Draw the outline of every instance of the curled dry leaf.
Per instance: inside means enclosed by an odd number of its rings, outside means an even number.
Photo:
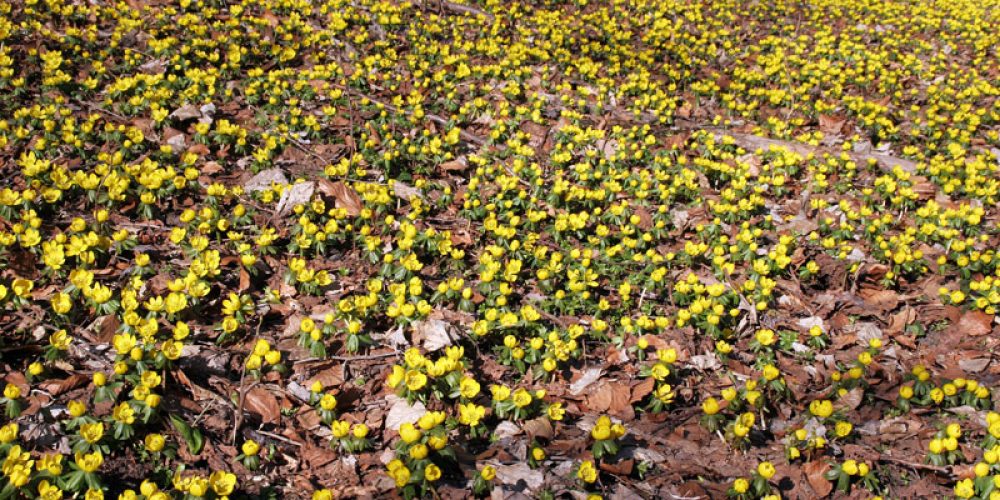
[[[353,217],[360,215],[363,206],[363,202],[355,190],[342,181],[333,182],[326,179],[322,179],[318,181],[317,187],[320,192],[325,195],[331,197],[335,200],[335,207],[345,209],[348,215]]]
[[[404,399],[394,395],[390,395],[385,398],[389,408],[385,418],[385,429],[394,431],[398,429],[400,425],[407,422],[412,423],[416,421],[428,411],[423,403],[417,402],[411,405]]]
[[[244,190],[251,193],[270,189],[274,185],[284,185],[288,184],[288,180],[282,170],[277,168],[273,168],[267,170],[261,171],[244,184]]]
[[[436,351],[451,345],[458,338],[452,332],[451,325],[444,321],[437,319],[430,319],[417,322],[412,325],[413,331],[412,337],[414,344],[421,345],[429,352]]]
[[[311,199],[315,188],[315,183],[311,182],[302,182],[294,185],[283,193],[281,198],[275,210],[275,214],[279,217],[291,212],[295,206],[308,203]]]
[[[579,395],[592,384],[598,380],[599,380],[604,371],[600,368],[587,368],[577,380],[570,385],[569,389],[569,393],[575,396]]]
[[[970,310],[963,313],[957,325],[958,335],[979,336],[986,335],[992,331],[993,316],[982,311],[976,310]]]
[[[818,497],[825,497],[831,493],[833,489],[833,485],[825,476],[826,472],[830,469],[830,465],[825,460],[814,460],[803,465],[803,470],[810,486]]]
[[[261,387],[255,387],[246,393],[245,402],[245,409],[260,416],[263,422],[275,424],[279,423],[280,419],[280,407],[277,398],[269,391]]]
[[[530,468],[527,463],[519,463],[511,465],[506,465],[497,463],[492,464],[496,471],[496,480],[501,484],[506,485],[517,491],[535,491],[542,487],[544,483],[544,476],[541,471]]]

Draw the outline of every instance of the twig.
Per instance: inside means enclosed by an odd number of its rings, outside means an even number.
[[[349,362],[352,361],[357,361],[381,359],[389,357],[393,357],[398,355],[397,351],[396,352],[383,353],[367,355],[351,356],[327,356],[323,359]]]
[[[266,436],[289,444],[300,448],[303,444],[292,440],[288,438],[271,432],[260,430],[254,430],[252,432]]]
[[[924,470],[948,476],[949,477],[954,477],[953,470],[949,467],[938,466],[909,461],[882,454],[877,458],[880,461],[890,462],[920,470]]]
[[[260,381],[256,381],[248,387],[244,387],[246,371],[246,363],[244,360],[242,368],[238,392],[239,396],[234,419],[234,424],[230,444],[235,445],[237,434],[243,422],[243,412],[247,393],[255,387]],[[259,315],[254,337],[259,337],[261,327],[263,320],[263,315]]]
[[[85,106],[92,111],[100,112],[119,119],[123,121],[129,121],[129,118],[114,112],[95,105],[91,103],[75,100],[75,102],[79,105]]]
[[[487,18],[491,23],[495,19],[493,15],[475,7],[468,5],[460,4],[442,0],[442,1],[437,2],[437,6],[456,13],[463,14],[473,14]],[[425,7],[426,3],[422,1],[417,3],[423,8]]]

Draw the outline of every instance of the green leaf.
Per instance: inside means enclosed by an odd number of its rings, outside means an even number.
[[[171,424],[182,436],[185,440],[187,446],[190,453],[194,455],[198,455],[203,448],[204,442],[201,432],[197,428],[193,428],[182,419],[175,415],[170,415]]]

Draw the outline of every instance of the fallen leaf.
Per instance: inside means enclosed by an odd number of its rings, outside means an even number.
[[[88,382],[91,379],[83,374],[75,373],[64,379],[52,379],[44,381],[38,384],[40,389],[47,392],[53,396],[57,396],[64,393],[81,386]]]
[[[253,177],[244,184],[244,190],[249,193],[271,189],[273,185],[287,185],[288,181],[281,169],[275,168],[262,171]]]
[[[497,440],[513,437],[521,433],[521,429],[515,424],[507,420],[503,421],[494,428],[493,434]]]
[[[894,310],[899,305],[899,294],[893,290],[865,288],[860,290],[859,294],[865,302],[874,308],[885,312]]]
[[[842,396],[836,401],[835,406],[842,409],[853,410],[858,408],[862,401],[864,393],[863,389],[859,388],[854,388]]]
[[[342,364],[338,364],[317,373],[309,379],[310,383],[316,381],[320,382],[324,388],[337,387],[344,383],[344,367]]]
[[[420,190],[397,180],[392,183],[393,194],[397,197],[407,201],[414,197],[421,198],[422,194]]]
[[[570,394],[576,396],[580,395],[586,388],[601,378],[602,373],[603,375],[603,370],[599,368],[589,368],[583,372],[579,379],[578,379],[570,385],[569,390]]]
[[[245,405],[246,409],[260,416],[263,422],[277,424],[280,420],[280,407],[275,396],[265,389],[260,387],[255,387],[247,392],[245,398]]]
[[[200,118],[202,114],[198,106],[191,104],[187,104],[176,109],[170,114],[170,118],[177,119],[175,120],[183,121],[196,118]]]
[[[303,182],[294,185],[284,192],[275,210],[276,216],[280,217],[292,211],[295,206],[305,204],[310,201],[316,185],[312,182]]]
[[[957,325],[957,330],[960,335],[977,336],[985,335],[991,332],[992,328],[993,316],[982,311],[976,310],[969,310],[962,315]]]
[[[976,373],[981,372],[989,366],[991,359],[987,357],[980,357],[982,358],[966,359],[960,359],[958,362],[959,368],[969,373]]]
[[[903,332],[908,325],[916,320],[916,312],[912,307],[906,306],[900,311],[894,314],[890,318],[889,324],[885,332],[894,336]]]
[[[632,387],[631,392],[630,402],[635,403],[641,401],[653,391],[655,387],[655,380],[651,377],[647,377]]]
[[[522,425],[522,430],[531,438],[540,438],[548,440],[554,436],[554,430],[552,425],[548,418],[543,416],[531,420],[525,421]]]
[[[105,344],[111,342],[120,325],[119,321],[114,314],[104,316],[100,323],[97,339],[99,343]]]
[[[828,463],[822,460],[817,460],[803,464],[802,468],[810,485],[818,497],[825,497],[831,493],[833,488],[833,484],[825,478],[825,473],[829,470],[830,466]]]
[[[526,489],[530,491],[540,489],[544,483],[544,476],[541,471],[535,470],[529,467],[527,463],[519,463],[512,465],[506,465],[498,463],[491,463],[496,471],[496,480],[501,484],[507,485],[520,490]]]
[[[413,333],[412,337],[414,344],[421,345],[428,351],[433,352],[441,349],[452,344],[457,337],[451,333],[450,325],[444,321],[436,319],[430,319],[416,322],[412,325]]]
[[[846,123],[846,117],[838,115],[829,115],[821,114],[819,117],[819,128],[822,133],[829,135],[835,135],[839,134]]]
[[[422,402],[416,402],[411,406],[406,400],[395,395],[389,395],[385,398],[390,407],[385,418],[385,429],[396,431],[400,425],[407,422],[412,423],[416,421],[428,411]]]
[[[336,208],[344,208],[349,216],[359,216],[363,208],[363,203],[360,197],[355,190],[342,181],[334,182],[322,178],[318,183],[317,187],[321,193],[334,198]]]
[[[460,158],[439,164],[439,168],[444,171],[464,171],[467,167],[467,162],[464,157],[460,157]]]

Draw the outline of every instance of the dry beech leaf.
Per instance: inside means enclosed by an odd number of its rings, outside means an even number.
[[[825,473],[829,470],[830,466],[828,463],[822,460],[817,460],[803,464],[803,470],[810,485],[819,498],[825,497],[831,493],[833,489],[833,484],[825,478]]]
[[[245,400],[245,408],[261,417],[263,422],[277,424],[280,420],[280,406],[275,396],[265,389],[260,387],[255,387],[246,393]]]
[[[390,407],[385,418],[385,429],[394,431],[398,430],[399,426],[404,423],[412,423],[416,421],[427,412],[426,407],[418,401],[411,405],[404,399],[394,395],[390,395],[385,398]]]
[[[547,417],[541,417],[526,421],[522,425],[522,429],[529,437],[534,438],[551,439],[554,435],[554,430],[551,423]]]
[[[977,310],[971,310],[964,313],[959,320],[957,326],[959,335],[980,336],[990,333],[992,329],[993,315]]]
[[[334,198],[336,208],[344,208],[349,216],[359,216],[363,208],[363,203],[360,197],[355,190],[342,181],[333,182],[326,179],[321,179],[318,183],[318,188],[320,192],[327,196]]]
[[[569,393],[575,396],[582,394],[584,390],[588,388],[590,385],[599,380],[604,371],[600,368],[589,368],[581,375],[579,379],[572,383],[569,388]]]
[[[447,322],[437,319],[431,319],[420,321],[413,324],[413,344],[422,345],[427,351],[432,352],[436,351],[451,345],[457,338],[451,331],[451,327]]]
[[[44,381],[38,384],[40,389],[47,392],[53,396],[57,396],[64,393],[81,386],[88,382],[91,379],[83,374],[75,373],[64,379],[52,379]]]

